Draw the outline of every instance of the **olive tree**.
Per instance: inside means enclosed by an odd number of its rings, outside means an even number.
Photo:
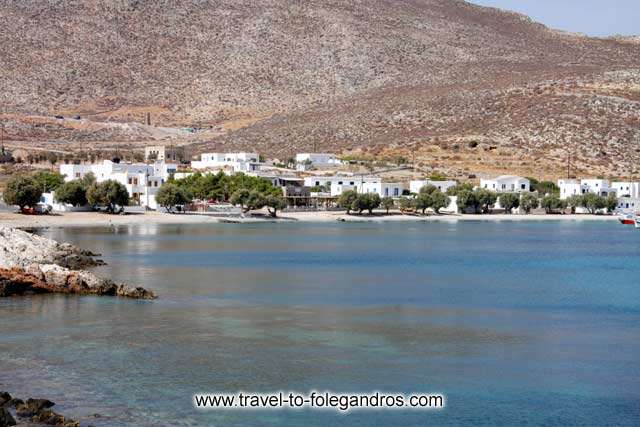
[[[389,214],[389,210],[395,206],[395,203],[393,198],[391,197],[383,197],[381,201],[381,206],[386,210],[386,214]]]
[[[106,211],[110,213],[115,213],[117,206],[123,207],[128,205],[129,199],[129,194],[125,186],[119,182],[114,180],[108,180],[103,182],[93,184],[87,191],[87,199],[90,205],[94,207],[100,206],[102,205],[107,207]]]
[[[357,192],[353,190],[347,190],[342,193],[338,199],[338,205],[346,210],[346,214],[349,215],[351,210],[353,209],[352,207],[358,196]]]
[[[606,197],[604,201],[605,207],[608,213],[611,213],[617,208],[618,204],[618,200],[616,195],[612,193]]]
[[[450,198],[440,191],[435,191],[431,196],[431,207],[436,214],[440,214],[440,209],[447,207],[450,203]]]
[[[86,205],[88,201],[87,198],[87,189],[81,180],[72,180],[74,181],[67,182],[61,185],[55,192],[55,198],[57,202],[62,203],[70,204],[77,207]]]
[[[432,194],[427,192],[423,192],[421,188],[420,193],[416,196],[415,201],[415,208],[421,211],[424,216],[427,208],[431,207],[433,202],[432,198]],[[423,187],[423,189],[425,188],[427,187]]]
[[[561,210],[566,208],[566,201],[562,200],[555,194],[548,194],[543,197],[539,205],[544,209],[547,214],[549,214],[555,211]]]
[[[535,194],[531,193],[524,193],[520,198],[520,207],[524,210],[526,214],[530,213],[532,209],[537,209],[539,205],[539,199]]]
[[[599,210],[600,210],[606,207],[605,198],[597,194],[593,193],[587,193],[582,196],[581,205],[584,208],[591,214],[595,214]]]
[[[267,208],[267,210],[272,217],[277,217],[277,211],[287,208],[287,202],[282,196],[270,195],[265,197],[264,203]]]
[[[497,195],[495,192],[485,189],[480,189],[476,191],[476,197],[480,207],[481,207],[483,213],[489,213],[494,206],[497,200]]]
[[[17,205],[22,212],[27,207],[34,208],[39,201],[42,195],[42,190],[34,178],[26,176],[18,176],[11,179],[7,182],[3,197],[4,200],[7,205]]]
[[[457,192],[457,203],[460,213],[464,213],[470,209],[474,212],[472,213],[477,213],[480,206],[480,201],[478,200],[477,193],[471,190],[465,189]]]
[[[404,197],[399,200],[399,206],[400,210],[402,213],[414,211],[416,207],[415,200],[415,199],[407,197]]]
[[[504,193],[499,196],[499,200],[500,204],[505,211],[505,213],[510,214],[514,208],[518,208],[520,204],[520,198],[518,194],[514,193]]]
[[[576,208],[582,206],[583,200],[583,196],[581,195],[573,195],[566,199],[566,204],[570,209],[571,207],[571,213],[575,215],[576,209]]]

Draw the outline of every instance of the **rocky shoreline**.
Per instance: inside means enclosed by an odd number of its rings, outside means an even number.
[[[103,278],[83,269],[104,264],[102,260],[95,258],[99,255],[81,249],[68,243],[61,243],[17,229],[6,227],[0,227],[0,297],[4,297],[50,293],[115,296],[139,299],[156,299],[155,294],[149,290],[124,284],[118,284],[108,279]]]
[[[45,426],[76,427],[80,426],[80,422],[64,417],[50,409],[56,404],[46,399],[28,399],[25,401],[13,397],[7,392],[0,391],[0,427],[19,426],[28,426],[32,427]]]

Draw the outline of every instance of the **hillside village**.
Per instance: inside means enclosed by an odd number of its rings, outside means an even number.
[[[384,169],[372,167],[354,169],[352,163],[358,162],[329,153],[299,153],[285,164],[276,159],[268,159],[254,152],[202,153],[199,160],[186,161],[183,148],[172,146],[147,146],[144,161],[138,162],[118,159],[60,164],[58,176],[76,191],[81,191],[82,183],[90,179],[98,184],[118,182],[126,193],[117,212],[140,208],[146,210],[191,212],[207,215],[261,215],[265,206],[274,217],[277,209],[288,211],[312,211],[343,210],[373,214],[418,214],[511,213],[515,214],[550,213],[634,213],[640,206],[640,182],[622,181],[610,182],[605,179],[560,179],[556,182],[543,181],[512,175],[502,175],[461,182],[439,175],[417,177],[412,166],[406,164]],[[56,190],[52,187],[44,190],[39,201],[39,212],[85,211],[97,208],[83,198],[78,201],[56,195]],[[184,190],[184,195],[167,204],[159,195],[165,190],[170,193]],[[246,202],[257,185],[262,193],[262,202]],[[224,185],[230,188],[217,192],[211,189],[216,185]],[[223,184],[214,184],[225,177],[236,181]],[[247,190],[246,198],[236,195],[242,190]],[[265,200],[267,196],[276,198],[272,204]],[[197,189],[198,185],[209,185],[208,189]]]

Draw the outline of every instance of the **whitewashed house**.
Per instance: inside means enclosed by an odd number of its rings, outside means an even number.
[[[616,194],[616,189],[611,187],[606,179],[583,179],[579,181],[570,179],[558,179],[558,185],[560,189],[560,199],[566,199],[575,195],[580,195],[590,193],[594,193],[605,197],[611,194]],[[622,186],[624,189],[624,184]]]
[[[98,183],[110,180],[118,181],[125,186],[131,198],[139,202],[141,206],[145,206],[151,209],[156,209],[155,195],[158,189],[177,169],[177,164],[168,164],[162,161],[157,161],[152,164],[136,163],[119,163],[106,160],[99,164],[60,165],[60,173],[65,176],[65,181],[69,181],[84,178],[88,173],[92,173]]]
[[[582,188],[581,184],[578,180],[566,179],[559,179],[558,182],[558,186],[560,190],[560,198],[564,200],[575,195],[582,195]]]
[[[636,214],[634,213],[640,212],[640,198],[634,197],[628,197],[624,196],[618,198],[618,202],[616,210],[623,213]]]
[[[304,185],[310,187],[317,187],[321,186],[329,189],[330,195],[334,197],[339,196],[345,191],[352,190],[362,193],[367,193],[366,188],[370,192],[378,190],[384,192],[382,185],[381,178],[376,176],[345,175],[329,176],[317,176],[310,176],[305,178]]]
[[[365,182],[362,187],[362,193],[377,193],[381,197],[401,197],[406,187],[403,183],[390,183],[378,181],[372,181],[370,182]]]
[[[640,198],[640,182],[612,182],[610,187],[615,190],[618,197]]]
[[[481,188],[497,192],[530,192],[530,181],[527,179],[522,177],[509,175],[503,175],[492,179],[481,179],[480,188]]]
[[[457,185],[457,182],[453,180],[445,180],[441,181],[427,180],[412,180],[409,184],[409,188],[411,193],[419,193],[420,189],[428,185],[432,185],[442,192],[446,192],[448,189]]]
[[[322,167],[337,166],[343,163],[337,158],[335,154],[325,153],[298,153],[296,156],[296,169],[302,171],[309,169],[309,167],[313,166],[318,167]]]
[[[236,153],[202,153],[200,161],[192,161],[190,166],[194,169],[221,169],[228,168],[235,172],[245,172],[256,171],[260,169],[259,155],[257,153],[241,152]]]

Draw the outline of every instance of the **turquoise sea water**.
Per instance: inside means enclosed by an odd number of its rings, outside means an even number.
[[[59,411],[97,426],[263,426],[296,425],[315,426],[532,425],[640,425],[640,231],[614,223],[564,222],[444,222],[419,224],[292,224],[149,226],[44,230],[44,235],[102,253],[109,265],[98,270],[103,275],[154,289],[161,297],[153,303],[112,298],[48,296],[0,299],[0,387],[20,396],[44,396],[59,403]],[[447,397],[447,408],[438,412],[400,411],[335,412],[303,410],[244,412],[195,410],[190,402],[193,393],[292,390],[305,393],[313,389],[346,392],[443,392]]]

